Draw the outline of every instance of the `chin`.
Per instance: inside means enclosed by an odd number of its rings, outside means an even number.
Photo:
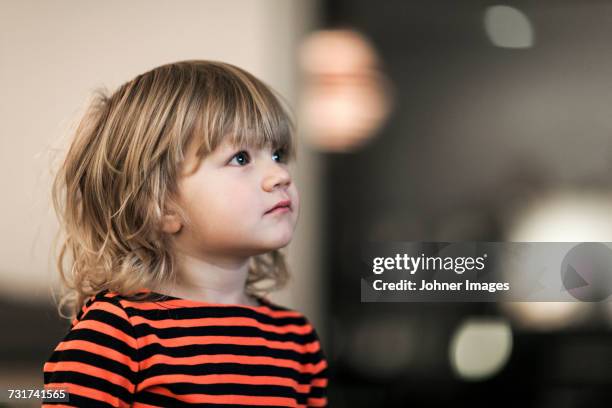
[[[290,236],[273,239],[272,239],[266,242],[262,243],[262,247],[264,247],[266,252],[283,248],[287,246],[291,241],[293,237],[292,235],[288,235]]]

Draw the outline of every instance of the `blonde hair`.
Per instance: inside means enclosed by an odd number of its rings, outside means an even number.
[[[52,188],[53,205],[61,224],[58,235],[65,234],[56,260],[64,290],[58,305],[59,315],[73,319],[89,297],[105,289],[128,295],[144,288],[155,289],[159,284],[176,279],[176,263],[171,237],[161,231],[162,215],[171,207],[189,224],[189,219],[177,204],[177,183],[186,148],[193,141],[198,145],[197,154],[200,161],[226,139],[238,146],[282,148],[289,159],[295,159],[294,125],[284,105],[274,91],[250,73],[228,63],[200,60],[190,60],[163,65],[142,74],[121,86],[110,96],[98,89],[77,128],[67,153],[55,177]],[[252,294],[278,289],[288,281],[288,271],[283,252],[277,250],[251,258],[245,291]],[[273,282],[263,289],[256,284],[266,279]],[[64,306],[72,312],[69,316],[62,315]],[[64,266],[68,254],[71,260]]]

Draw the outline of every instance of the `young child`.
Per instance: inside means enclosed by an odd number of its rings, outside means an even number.
[[[299,197],[288,167],[295,154],[292,122],[273,91],[254,76],[228,63],[194,60],[163,65],[130,80],[110,96],[98,93],[79,125],[67,155],[53,185],[53,202],[65,235],[57,263],[66,292],[57,308],[69,306],[71,327],[43,367],[45,388],[65,388],[69,394],[69,402],[45,401],[44,405],[130,407],[220,406],[227,407],[265,406],[286,407],[326,406],[327,364],[315,329],[301,313],[272,303],[262,294],[282,286],[289,276],[281,249],[290,243],[299,214]],[[69,266],[63,265],[67,254],[71,256]],[[262,289],[261,281],[273,282]]]

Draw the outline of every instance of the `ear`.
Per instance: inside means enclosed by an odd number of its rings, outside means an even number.
[[[182,224],[179,218],[176,214],[168,214],[163,216],[162,223],[162,231],[169,234],[174,234],[179,232],[182,228]]]

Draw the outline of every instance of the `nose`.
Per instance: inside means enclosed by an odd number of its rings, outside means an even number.
[[[262,186],[265,191],[272,191],[278,188],[286,189],[291,183],[291,176],[289,171],[286,167],[286,165],[282,165],[277,163],[272,163],[266,171],[265,175],[263,179],[263,186]]]

